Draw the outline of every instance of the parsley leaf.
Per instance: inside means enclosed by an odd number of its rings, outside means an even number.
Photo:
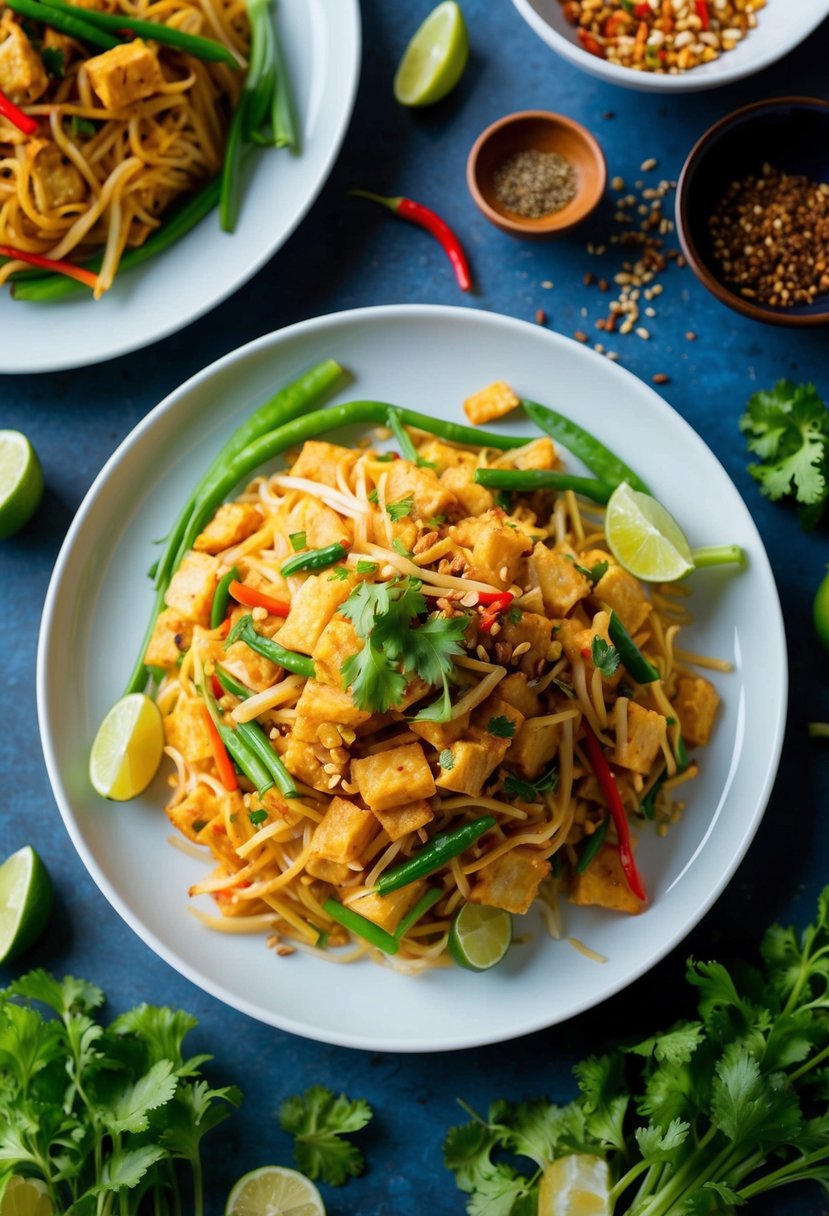
[[[503,715],[491,717],[487,725],[487,733],[495,737],[509,739],[513,738],[515,733],[515,724],[507,717]]]
[[[829,498],[829,411],[812,384],[797,385],[787,380],[779,380],[772,390],[757,392],[749,399],[746,411],[739,420],[740,430],[745,434],[748,450],[760,458],[760,462],[749,466],[749,472],[758,481],[762,493],[774,501],[792,495],[801,507],[801,523],[810,528],[817,523]]]
[[[596,634],[592,639],[591,656],[594,667],[606,678],[612,677],[620,665],[621,660],[617,649]]]
[[[414,504],[414,499],[411,494],[401,499],[386,504],[386,510],[392,521],[397,522],[402,519],[411,514]]]
[[[341,1186],[351,1177],[359,1176],[364,1170],[364,1158],[360,1149],[345,1138],[366,1126],[374,1114],[366,1100],[352,1100],[341,1093],[337,1098],[328,1090],[320,1086],[313,1086],[301,1095],[290,1097],[282,1103],[279,1113],[280,1127],[295,1138],[294,1153],[298,1168],[312,1180],[320,1180],[332,1186]]]

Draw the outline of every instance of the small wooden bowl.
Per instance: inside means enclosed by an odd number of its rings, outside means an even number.
[[[559,236],[571,230],[587,218],[598,205],[605,190],[607,173],[604,155],[598,142],[588,130],[573,120],[553,112],[531,110],[507,115],[491,125],[478,137],[469,154],[467,165],[467,182],[474,201],[487,219],[502,231],[513,236],[534,239],[544,239]],[[537,218],[526,218],[503,207],[496,197],[493,184],[495,172],[507,157],[517,152],[533,149],[544,152],[556,152],[570,162],[576,174],[576,193],[572,200],[559,210]]]

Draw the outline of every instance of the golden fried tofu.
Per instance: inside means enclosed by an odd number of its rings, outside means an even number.
[[[513,738],[524,721],[524,715],[513,705],[499,695],[500,687],[492,693],[472,712],[471,719],[472,726],[485,733],[489,733],[489,725],[495,719],[505,719],[512,729],[508,735],[508,739]],[[504,728],[505,724],[499,721],[498,728]]]
[[[471,714],[468,712],[460,715],[456,718],[443,723],[413,720],[409,724],[409,729],[440,751],[448,747],[462,737],[469,727]]]
[[[338,513],[323,503],[309,495],[303,495],[289,512],[287,525],[289,534],[304,532],[308,549],[322,548],[332,544],[350,542],[350,526]]]
[[[529,677],[538,675],[539,666],[547,660],[552,638],[553,622],[544,615],[523,611],[519,620],[511,621],[508,614],[504,614],[499,617],[501,628],[497,639],[510,644],[514,649],[525,642],[529,643],[529,649],[521,655],[517,664],[519,670]]]
[[[21,26],[9,18],[0,23],[0,88],[17,106],[34,103],[48,88],[48,77],[40,56],[29,40]]]
[[[708,743],[720,700],[719,696],[713,684],[702,677],[681,677],[678,682],[674,704],[680,723],[683,737],[690,746],[704,745]]]
[[[376,810],[372,812],[388,836],[391,841],[395,841],[431,822],[434,816],[430,803],[423,798],[392,809],[380,811]]]
[[[418,880],[385,895],[371,893],[348,904],[352,909],[388,932],[393,933],[405,915],[418,901],[425,892],[427,885],[426,880]]]
[[[212,519],[197,537],[193,547],[195,551],[215,554],[240,543],[252,535],[261,527],[263,520],[262,512],[255,504],[236,502],[222,504]]]
[[[445,515],[457,509],[458,501],[452,491],[439,480],[434,471],[402,459],[390,462],[385,489],[385,498],[387,505],[412,497],[413,505],[410,513],[412,520],[428,520],[440,515]]]
[[[558,454],[552,440],[548,437],[544,436],[533,441],[525,447],[516,450],[511,453],[512,462],[516,468],[523,470],[551,470],[557,467],[558,461]]]
[[[180,696],[171,714],[167,715],[163,718],[165,738],[168,745],[177,749],[187,762],[197,762],[209,759],[213,753],[205,719],[205,710],[203,702],[196,698]]]
[[[363,643],[357,634],[350,620],[338,614],[333,616],[323,630],[312,652],[318,681],[340,688],[344,685],[341,669],[345,662],[362,649]]]
[[[31,173],[35,200],[40,211],[49,211],[64,205],[80,201],[87,194],[87,185],[80,173],[68,157],[66,157],[58,146],[52,142],[42,141],[40,147],[34,150]]]
[[[209,554],[189,552],[184,558],[172,578],[165,596],[166,605],[175,610],[188,620],[205,627],[209,626],[211,607],[218,580],[219,561]]]
[[[322,441],[310,440],[304,443],[299,455],[290,470],[290,475],[313,480],[332,487],[337,487],[336,469],[339,463],[344,457],[353,457],[352,449]]]
[[[515,737],[507,754],[507,760],[518,772],[522,777],[532,781],[541,775],[544,770],[548,768],[557,751],[561,728],[559,723],[546,723],[529,718],[522,724]]]
[[[291,736],[286,749],[280,757],[291,775],[305,784],[322,791],[328,792],[332,774],[326,773],[323,766],[323,761],[318,758],[311,743],[304,742]]]
[[[664,716],[652,710],[645,709],[633,701],[629,701],[627,707],[627,735],[626,740],[618,741],[611,755],[612,762],[621,766],[642,774],[648,773],[666,738],[667,723]]]
[[[280,670],[274,663],[254,651],[243,642],[239,641],[232,644],[228,649],[224,650],[220,662],[234,672],[239,668],[238,677],[242,682],[255,691],[262,691],[275,683]]]
[[[351,778],[357,785],[362,798],[372,810],[388,810],[417,800],[430,798],[435,792],[435,784],[421,744],[415,743],[398,746],[366,757],[353,760],[351,764]]]
[[[599,906],[610,910],[634,914],[641,912],[644,905],[632,892],[624,875],[618,849],[610,845],[603,845],[584,873],[573,873],[568,897],[571,903],[581,906]]]
[[[171,823],[189,839],[198,843],[208,843],[215,851],[218,837],[225,837],[223,808],[227,799],[231,801],[231,814],[240,814],[243,810],[242,796],[238,792],[227,793],[220,797],[206,784],[198,783],[190,793],[177,805],[165,808]]]
[[[592,588],[590,580],[578,569],[575,561],[567,554],[551,550],[541,543],[537,543],[528,562],[530,570],[541,590],[545,611],[554,618],[565,617],[578,602],[590,595]]]
[[[358,727],[372,718],[370,711],[359,709],[350,694],[341,688],[309,679],[305,684],[296,706],[296,715],[292,735],[295,739],[312,743],[318,741],[318,729],[324,722],[349,727]]]
[[[352,578],[330,580],[325,572],[319,575],[309,575],[292,601],[288,617],[276,636],[276,640],[285,648],[309,655],[313,653],[323,631],[337,610],[349,595],[353,585]]]
[[[605,574],[597,582],[593,591],[595,598],[615,612],[625,629],[631,634],[636,633],[643,625],[652,609],[638,580],[617,564],[611,564]]]
[[[340,886],[347,882],[349,878],[354,878],[357,872],[346,864],[332,861],[326,858],[312,855],[308,858],[305,868],[308,873],[321,880],[335,886]]]
[[[462,468],[473,471],[477,464],[477,456],[471,450],[453,446],[437,438],[430,437],[417,445],[418,456],[423,461],[435,466],[435,470],[439,475],[449,468]]]
[[[496,381],[468,398],[463,403],[464,410],[470,422],[474,425],[483,425],[508,414],[520,404],[519,399],[509,385],[502,381]]]
[[[440,482],[455,495],[465,514],[472,516],[479,516],[494,508],[496,500],[492,491],[474,482],[474,467],[454,465],[440,473]]]
[[[596,613],[591,626],[584,628],[578,620],[569,618],[560,622],[557,636],[571,664],[575,664],[578,658],[582,659],[585,666],[588,686],[595,669],[593,661],[593,647],[596,637],[600,638],[607,646],[611,645],[608,632],[609,616],[606,612]],[[620,664],[612,674],[602,674],[602,680],[605,685],[612,688],[619,684],[624,674],[624,669]]]
[[[358,861],[378,829],[376,819],[370,811],[343,797],[336,796],[332,800],[323,818],[314,830],[311,845],[312,855],[343,864]]]
[[[190,648],[194,626],[193,622],[170,608],[166,608],[158,615],[144,658],[145,665],[166,668],[174,666],[182,655]]]
[[[532,543],[524,533],[505,524],[497,517],[500,513],[493,512],[493,518],[488,518],[479,531],[472,548],[472,564],[485,580],[502,589],[507,589],[514,582],[523,557],[532,550]]]
[[[83,66],[92,87],[106,109],[116,110],[127,107],[158,92],[164,81],[155,52],[139,37],[130,42],[123,43],[87,60]]]
[[[488,736],[460,739],[445,750],[451,751],[451,761],[449,756],[441,756],[440,770],[436,779],[437,786],[443,789],[475,796],[480,794],[487,779],[502,757],[494,739]]]
[[[472,884],[469,897],[470,902],[500,908],[515,914],[527,913],[536,896],[540,884],[550,871],[550,863],[533,850],[519,847],[509,851],[475,873],[472,877]]]
[[[536,691],[530,686],[526,675],[520,672],[513,672],[501,680],[497,686],[497,695],[516,709],[526,718],[537,716],[540,712],[540,698]]]

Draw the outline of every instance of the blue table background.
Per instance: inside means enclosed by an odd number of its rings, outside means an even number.
[[[112,1013],[143,1000],[181,1005],[201,1019],[191,1047],[215,1052],[212,1078],[240,1084],[246,1095],[242,1110],[208,1139],[208,1214],[217,1216],[235,1177],[258,1164],[292,1162],[290,1141],[279,1129],[276,1114],[281,1099],[315,1083],[369,1098],[377,1114],[361,1138],[369,1163],[365,1175],[340,1191],[323,1188],[329,1216],[404,1216],[463,1213],[463,1198],[442,1165],[441,1142],[447,1126],[464,1118],[454,1101],[461,1096],[482,1110],[495,1097],[572,1097],[571,1064],[611,1034],[648,1032],[690,1012],[682,979],[685,956],[750,955],[771,919],[806,923],[829,873],[829,746],[806,739],[807,721],[829,719],[829,655],[819,654],[810,623],[811,598],[829,554],[826,533],[803,535],[793,512],[762,499],[748,474],[737,419],[750,392],[783,376],[812,380],[829,400],[827,331],[797,332],[758,326],[714,302],[688,270],[670,269],[648,343],[632,336],[609,341],[627,367],[646,380],[660,371],[671,378],[660,390],[711,446],[743,494],[767,544],[782,600],[790,648],[791,698],[784,759],[771,803],[752,848],[724,895],[682,947],[624,993],[576,1020],[512,1043],[442,1056],[375,1055],[312,1043],[260,1025],[202,993],[150,952],[114,913],[84,871],[62,826],[46,777],[36,727],[34,672],[39,616],[52,565],[73,514],[105,459],[146,412],[183,380],[237,345],[299,319],[363,305],[402,302],[459,303],[457,287],[440,250],[426,236],[345,194],[354,185],[433,203],[462,235],[473,263],[477,292],[466,304],[531,320],[542,307],[551,327],[565,334],[591,329],[600,305],[594,289],[583,286],[584,272],[607,273],[585,250],[586,240],[603,241],[612,210],[608,204],[587,229],[556,243],[524,245],[499,234],[475,210],[465,186],[465,157],[475,137],[489,122],[514,109],[547,108],[571,115],[595,131],[605,150],[610,174],[638,180],[641,161],[658,158],[656,177],[676,178],[688,149],[711,122],[744,102],[787,93],[826,97],[827,24],[802,48],[758,78],[713,93],[670,96],[639,94],[606,86],[559,61],[523,23],[507,0],[462,0],[473,43],[470,64],[456,93],[429,112],[409,113],[392,102],[391,81],[400,52],[433,0],[363,0],[364,64],[356,110],[342,154],[322,195],[289,244],[252,282],[215,312],[146,352],[74,372],[0,379],[0,426],[24,429],[41,455],[48,489],[37,517],[19,536],[0,545],[0,569],[6,604],[0,732],[2,856],[29,842],[39,848],[57,884],[57,905],[48,937],[22,964],[0,970],[0,981],[33,964],[88,977],[106,988]],[[802,1187],[760,1201],[749,1210],[784,1216],[816,1216],[829,1208],[816,1188]]]

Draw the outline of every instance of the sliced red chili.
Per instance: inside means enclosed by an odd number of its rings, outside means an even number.
[[[6,119],[22,132],[27,135],[32,135],[37,129],[38,124],[36,120],[27,115],[15,105],[7,95],[0,89],[0,115]]]
[[[583,723],[586,750],[595,775],[604,793],[617,834],[620,859],[626,880],[633,894],[642,902],[647,898],[644,884],[633,857],[628,819],[614,775],[602,750],[600,742],[588,722]]]

